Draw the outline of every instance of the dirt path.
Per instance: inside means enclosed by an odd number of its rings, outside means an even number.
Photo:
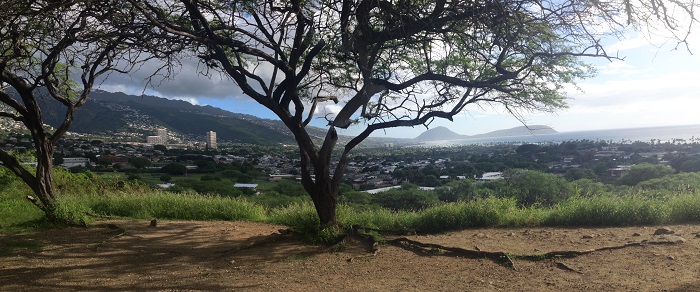
[[[149,222],[115,221],[110,223],[124,229],[94,228],[82,229],[72,228],[21,235],[0,235],[0,291],[65,291],[72,290],[129,291],[140,290],[171,291],[192,290],[215,291],[227,290],[276,291],[585,291],[700,291],[700,240],[695,233],[700,232],[700,225],[668,226],[679,236],[685,239],[685,243],[635,246],[617,250],[598,252],[574,258],[537,261],[515,260],[515,271],[488,259],[464,259],[433,252],[428,253],[392,246],[382,246],[377,256],[369,256],[360,245],[351,245],[340,251],[330,252],[324,247],[306,245],[291,236],[275,235],[283,226],[244,222],[158,222],[157,228],[149,227]],[[656,227],[629,227],[625,228],[560,228],[474,229],[429,236],[410,236],[413,240],[461,248],[529,254],[560,250],[582,250],[626,243],[632,241],[653,240]]]

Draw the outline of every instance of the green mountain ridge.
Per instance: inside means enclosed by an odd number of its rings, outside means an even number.
[[[138,137],[154,135],[157,128],[165,128],[182,136],[186,139],[203,141],[206,131],[216,131],[219,142],[229,142],[265,145],[280,144],[296,144],[292,134],[281,121],[261,118],[249,114],[235,113],[211,106],[194,105],[188,102],[152,96],[134,96],[119,92],[113,93],[100,90],[95,90],[86,104],[77,111],[73,124],[70,129],[71,132],[89,134],[110,135],[122,132]],[[523,126],[471,136],[458,134],[445,127],[435,127],[424,132],[414,139],[383,137],[369,137],[362,144],[367,147],[381,147],[387,143],[404,144],[412,144],[417,142],[454,140],[489,137],[519,136],[537,134],[558,133],[548,126],[533,125],[527,127]],[[48,98],[39,100],[44,115],[45,123],[54,127],[58,126],[63,119],[66,110],[57,101]],[[320,141],[326,134],[326,129],[314,127],[306,127],[310,135]],[[345,143],[353,137],[340,135],[339,143]]]
[[[79,133],[98,134],[107,134],[121,132],[127,132],[143,135],[153,135],[156,128],[162,127],[191,139],[204,136],[207,131],[215,131],[219,141],[268,145],[280,143],[294,143],[294,138],[284,124],[280,121],[259,118],[251,115],[231,112],[210,106],[193,105],[185,101],[168,99],[152,96],[132,96],[120,92],[114,93],[99,90],[94,92],[84,106],[77,111],[75,119],[70,131]],[[63,115],[63,108],[55,102],[44,100],[42,107],[47,114],[45,123],[55,127],[61,122]],[[312,136],[321,137],[326,134],[324,129],[309,127],[309,131]]]

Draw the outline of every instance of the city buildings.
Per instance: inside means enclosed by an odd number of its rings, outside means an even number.
[[[147,136],[145,141],[149,144],[156,145],[167,145],[168,138],[167,129],[161,128],[156,130],[156,136]]]
[[[212,131],[208,131],[206,135],[206,145],[207,149],[217,149],[216,134],[216,132]]]

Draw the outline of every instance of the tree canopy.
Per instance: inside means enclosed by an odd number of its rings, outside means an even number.
[[[146,32],[151,26],[141,26],[134,22],[135,14],[131,13],[129,7],[120,1],[95,1],[81,0],[41,1],[9,0],[0,4],[0,118],[8,119],[20,124],[31,134],[37,164],[36,171],[27,170],[16,158],[6,151],[0,149],[0,162],[23,180],[34,192],[37,197],[27,197],[46,213],[49,219],[55,219],[55,196],[52,184],[52,163],[54,147],[73,122],[75,111],[85,103],[94,86],[102,78],[113,72],[128,72],[149,58],[156,58],[167,61],[174,51],[178,51],[181,46],[168,48],[156,45],[161,38],[154,32]],[[64,109],[62,123],[54,129],[44,125],[44,113],[48,111],[40,104],[53,104]],[[149,40],[144,39],[145,34],[150,36]]]
[[[300,148],[302,183],[312,198],[323,224],[334,224],[338,189],[347,165],[350,151],[375,131],[395,127],[428,125],[436,118],[450,119],[471,105],[500,107],[517,116],[523,111],[552,111],[566,106],[564,87],[594,73],[581,57],[619,58],[615,52],[606,52],[602,39],[619,36],[629,29],[652,33],[662,33],[683,44],[695,19],[693,2],[651,0],[561,1],[522,0],[516,1],[332,0],[301,1],[297,0],[229,1],[205,0],[128,0],[157,31],[171,35],[174,42],[190,44],[194,55],[210,70],[222,72],[238,85],[243,93],[275,113],[293,133]],[[339,139],[336,128],[347,128],[353,124],[363,124],[364,130],[349,139],[339,151],[334,151]],[[328,124],[328,132],[322,142],[305,130],[316,114]]]
[[[293,134],[299,146],[302,184],[313,200],[322,224],[331,225],[336,223],[335,209],[339,188],[352,150],[372,133],[388,128],[428,125],[436,118],[449,119],[471,106],[496,106],[518,117],[524,111],[554,111],[566,106],[566,86],[595,73],[584,61],[584,57],[619,58],[615,52],[606,52],[603,40],[621,36],[629,29],[666,36],[683,45],[695,21],[695,2],[651,0],[556,1],[526,0],[495,1],[357,0],[272,0],[250,1],[209,0],[104,0],[6,1],[0,9],[0,64],[2,87],[1,102],[13,109],[0,115],[24,123],[33,135],[39,156],[50,156],[53,145],[71,123],[74,110],[83,104],[98,77],[112,71],[127,72],[146,59],[159,58],[167,69],[178,61],[173,58],[183,52],[199,60],[204,66],[203,74],[222,73],[238,86],[242,93],[274,112]],[[44,130],[34,91],[45,86],[48,95],[67,107],[65,122],[51,134]],[[0,159],[30,185],[36,181],[5,153],[0,152]],[[315,137],[306,129],[314,118],[320,118],[329,127],[325,137]],[[336,129],[345,129],[354,124],[364,127],[358,135],[341,139]],[[50,162],[40,164],[37,177],[50,177]],[[23,103],[11,98],[5,89],[7,84],[18,91]]]

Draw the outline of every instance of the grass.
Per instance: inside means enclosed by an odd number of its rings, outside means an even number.
[[[676,223],[700,222],[700,197],[696,194],[684,194],[670,198],[666,204],[670,207],[670,221]]]
[[[214,196],[204,196],[190,193],[176,194],[163,191],[153,191],[143,194],[135,194],[127,192],[114,192],[101,195],[90,195],[68,196],[61,199],[61,206],[69,205],[74,206],[79,210],[91,211],[97,214],[144,219],[158,218],[163,219],[186,220],[229,220],[263,221],[266,217],[266,209],[259,205],[249,202],[244,199]]]
[[[9,184],[1,186],[0,197],[0,232],[5,233],[19,233],[40,228],[46,223],[43,221],[44,215],[41,211],[24,198],[32,193],[29,188],[18,182],[14,182]]]
[[[628,196],[612,196],[608,195],[588,198],[582,198],[578,197],[572,198],[554,207],[549,217],[545,220],[544,224],[549,225],[578,226],[616,226],[639,225],[655,225],[659,224],[670,223],[672,208],[667,202],[661,199],[654,199],[636,196],[632,195]]]
[[[700,192],[687,192],[651,196],[644,192],[619,195],[607,194],[590,197],[573,197],[551,207],[532,206],[526,207],[518,205],[515,199],[490,197],[467,202],[443,203],[418,211],[393,211],[377,207],[339,205],[337,210],[339,225],[346,229],[354,225],[387,230],[416,230],[423,234],[478,227],[557,226],[618,226],[700,222]],[[287,225],[306,235],[308,240],[316,242],[333,242],[344,229],[325,229],[320,226],[313,204],[309,200],[289,201],[283,204],[262,205],[267,200],[256,200],[244,197],[236,198],[200,195],[195,193],[178,194],[145,188],[137,185],[127,185],[109,190],[100,189],[86,184],[71,184],[67,181],[59,183],[72,187],[60,192],[58,204],[59,216],[85,222],[95,219],[85,214],[89,213],[139,219],[206,220],[243,220]],[[13,183],[0,191],[0,233],[21,232],[48,226],[42,219],[43,214],[23,198],[31,192],[23,184]]]

